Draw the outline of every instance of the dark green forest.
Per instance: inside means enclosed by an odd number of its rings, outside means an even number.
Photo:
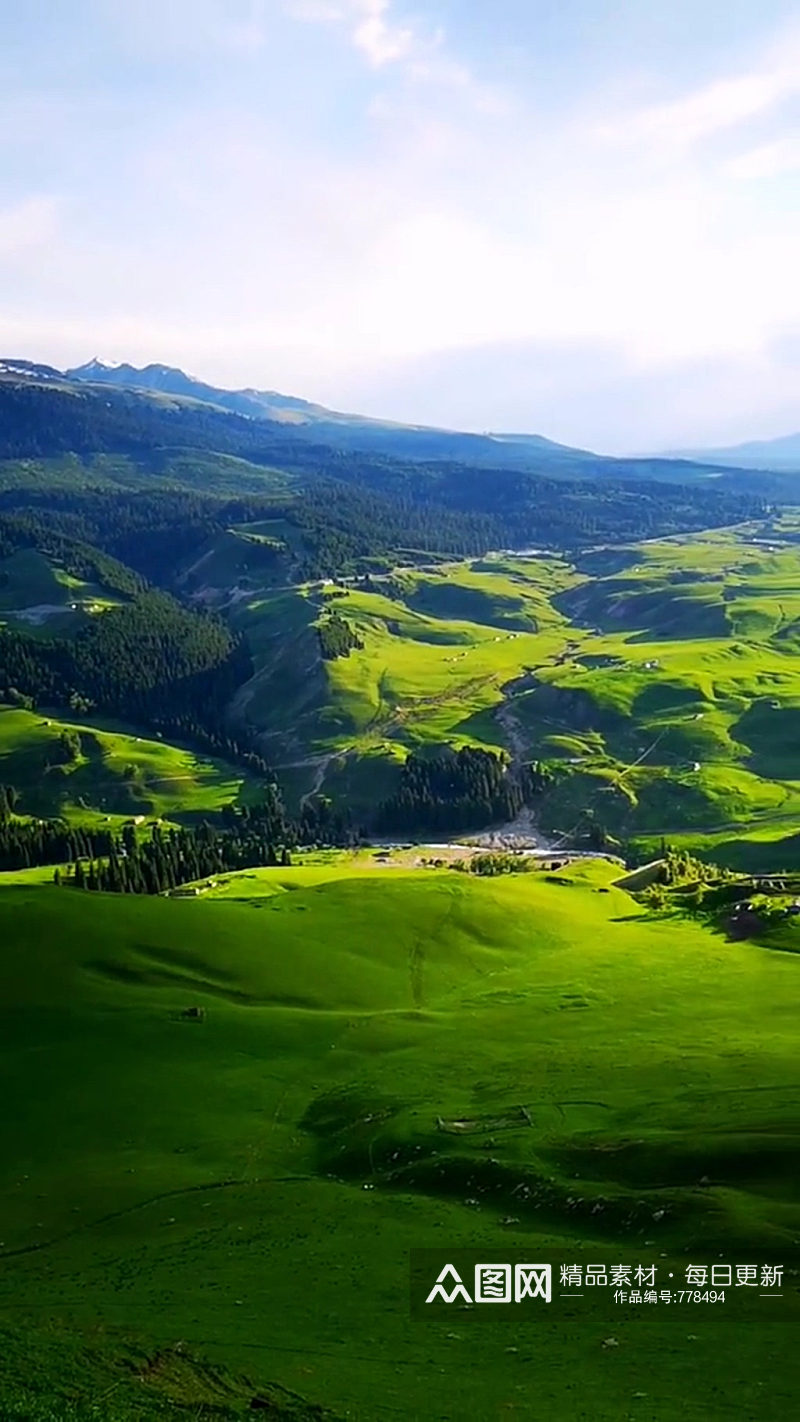
[[[404,833],[420,830],[427,832],[461,832],[479,829],[489,823],[511,820],[534,798],[544,784],[543,776],[531,766],[513,775],[506,759],[490,751],[465,746],[457,752],[448,750],[434,756],[411,754],[404,763],[399,786],[394,795],[383,801],[377,812],[376,822],[379,833]]]
[[[322,620],[318,630],[322,659],[331,660],[350,655],[351,650],[361,649],[364,644],[351,624],[335,610]]]
[[[118,518],[101,509],[94,515],[88,506],[97,496],[89,471],[82,490],[62,490],[56,502],[43,493],[14,491],[14,462],[70,455],[84,459],[111,454],[134,459],[141,470],[159,476],[173,456],[198,456],[195,478],[181,465],[185,493],[204,494],[205,455],[213,453],[247,460],[251,471],[280,470],[288,479],[289,503],[284,493],[279,508],[301,531],[304,551],[296,571],[298,577],[335,576],[364,560],[406,548],[469,555],[492,547],[537,544],[569,552],[599,541],[617,542],[732,523],[764,512],[764,494],[744,491],[735,480],[687,481],[685,486],[625,476],[625,461],[599,461],[594,477],[568,481],[542,473],[502,468],[490,471],[454,461],[422,462],[342,450],[288,436],[285,426],[215,410],[212,406],[155,401],[130,390],[42,384],[35,381],[0,381],[0,471],[5,508],[29,507],[36,498],[46,511],[82,518],[63,531],[100,547],[154,580],[162,582],[166,509],[144,511],[130,501]],[[193,507],[191,525],[175,517],[176,551],[212,533],[211,524],[234,522],[233,505],[244,503],[242,522],[271,516],[246,499],[226,501],[218,497],[204,508]],[[148,526],[150,546],[137,555],[131,543],[135,522]],[[241,487],[247,488],[248,466],[241,466]]]

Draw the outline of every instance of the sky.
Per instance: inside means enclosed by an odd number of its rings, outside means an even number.
[[[273,389],[362,414],[475,430],[536,432],[567,443],[618,453],[715,445],[790,433],[800,428],[800,13],[794,0],[117,0],[27,0],[3,7],[0,97],[0,353],[70,366],[92,358],[175,364],[215,384]]]

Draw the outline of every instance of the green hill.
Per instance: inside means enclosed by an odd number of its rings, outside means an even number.
[[[46,716],[19,708],[0,705],[0,783],[14,786],[20,794],[19,814],[63,818],[79,824],[120,816],[142,815],[178,819],[221,810],[225,805],[248,803],[259,796],[257,779],[218,758],[205,756],[108,721]],[[65,753],[64,736],[77,737],[77,754]]]
[[[478,881],[452,873],[332,868],[256,871],[233,881],[242,902],[114,898],[52,888],[8,888],[0,897],[3,1099],[16,1101],[0,1162],[3,1231],[0,1317],[10,1336],[0,1368],[23,1417],[38,1417],[36,1399],[47,1399],[56,1417],[116,1386],[118,1419],[149,1418],[170,1397],[203,1409],[220,1376],[267,1380],[352,1418],[501,1416],[508,1400],[527,1407],[536,1362],[536,1416],[655,1417],[713,1417],[787,1415],[794,1367],[786,1322],[734,1328],[698,1309],[686,1321],[586,1323],[571,1304],[570,1323],[479,1325],[462,1315],[425,1325],[408,1319],[408,1249],[430,1246],[544,1250],[602,1262],[644,1253],[681,1267],[696,1256],[790,1261],[800,1225],[794,1182],[798,1159],[795,1031],[800,989],[797,955],[727,941],[688,921],[648,917],[598,869],[548,882],[544,874]],[[246,1410],[246,1391],[218,1383],[224,1417]],[[193,1363],[175,1380],[176,1348],[206,1360],[202,1389]],[[633,1399],[649,1392],[658,1360],[658,1408],[645,1411]],[[162,1383],[135,1358],[164,1358]],[[459,1134],[440,1129],[450,1119],[472,1124]]]
[[[254,654],[254,675],[233,700],[234,714],[260,730],[293,795],[317,789],[364,811],[396,781],[398,763],[411,751],[463,745],[488,746],[550,767],[550,784],[533,808],[544,830],[569,833],[588,809],[615,836],[720,836],[780,820],[792,834],[800,817],[800,763],[795,730],[800,583],[800,556],[788,530],[765,549],[759,524],[740,528],[569,558],[496,556],[348,578],[334,586],[319,582],[275,589],[254,570],[228,606],[226,584],[230,552],[220,553],[219,585],[204,588],[246,636]],[[359,645],[332,660],[323,659],[318,631],[334,612],[348,624]]]
[[[443,747],[486,747],[546,769],[533,810],[541,829],[558,840],[585,832],[588,820],[616,839],[657,842],[664,836],[709,852],[719,843],[728,862],[745,863],[749,842],[774,844],[777,868],[795,864],[800,801],[800,754],[796,732],[800,559],[792,515],[694,535],[566,555],[452,557],[409,550],[366,560],[357,553],[370,525],[370,501],[316,502],[221,500],[212,506],[184,495],[79,498],[52,528],[42,510],[5,521],[13,549],[1,567],[0,619],[15,631],[6,656],[6,688],[34,698],[41,718],[76,719],[67,708],[95,704],[153,742],[155,732],[216,756],[216,769],[196,774],[181,751],[173,763],[138,767],[138,752],[116,765],[113,750],[89,740],[80,776],[48,775],[36,789],[36,807],[81,806],[131,813],[138,797],[146,814],[219,809],[221,796],[241,799],[242,773],[231,788],[229,738],[277,767],[291,808],[320,792],[368,826],[380,801],[393,794],[408,753],[439,754]],[[214,695],[192,695],[176,661],[191,645]],[[184,608],[140,591],[174,546],[167,582]],[[135,770],[104,804],[89,783],[116,777],[127,765]],[[160,689],[144,699],[136,666],[146,654]],[[332,555],[351,569],[335,578],[319,576]],[[169,651],[152,636],[156,615],[172,640]]]

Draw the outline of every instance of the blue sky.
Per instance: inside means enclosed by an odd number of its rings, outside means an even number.
[[[28,0],[4,9],[0,76],[0,353],[73,364],[93,356],[174,363],[217,383],[272,388],[375,415],[476,429],[528,430],[604,450],[626,452],[770,436],[800,428],[800,20],[796,4],[775,0],[321,0]]]

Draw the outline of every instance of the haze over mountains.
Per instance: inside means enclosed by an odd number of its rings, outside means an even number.
[[[296,448],[312,446],[332,452],[423,463],[454,462],[477,468],[516,470],[560,478],[654,479],[683,484],[729,477],[780,475],[800,473],[800,434],[724,448],[677,451],[650,456],[616,457],[558,443],[535,433],[478,433],[421,425],[409,425],[333,410],[296,396],[250,387],[232,390],[210,384],[174,367],[154,362],[142,367],[94,358],[65,372],[47,364],[18,358],[0,358],[0,386],[44,387],[74,393],[78,385],[96,394],[103,388],[113,388],[121,399],[139,399],[140,408],[214,412],[215,416],[233,416]]]
[[[591,452],[565,446],[535,434],[478,434],[418,425],[408,425],[332,410],[297,397],[251,388],[229,390],[214,386],[175,368],[155,362],[139,369],[127,363],[108,362],[95,357],[85,364],[64,372],[69,379],[143,389],[201,401],[252,419],[268,420],[290,426],[293,434],[312,438],[316,442],[414,458],[461,458],[472,456],[476,462],[511,465],[529,461],[531,453],[553,463],[572,465],[595,461],[603,457]]]
[[[729,447],[677,451],[663,456],[670,459],[675,458],[693,461],[697,460],[727,468],[743,468],[782,472],[800,472],[800,432],[768,440],[752,441]]]
[[[585,464],[612,457],[557,443],[537,434],[510,432],[479,435],[419,425],[410,426],[331,410],[300,398],[252,388],[231,391],[216,387],[172,367],[154,363],[138,369],[130,364],[104,361],[97,358],[66,372],[69,378],[154,390],[209,402],[238,414],[294,425],[299,433],[311,430],[317,438],[330,439],[332,425],[349,431],[361,448],[374,448],[384,442],[413,441],[418,457],[436,457],[456,439],[477,454],[503,455],[503,462],[515,462],[519,452],[534,453],[551,463]],[[730,447],[670,451],[653,458],[732,468],[762,469],[779,472],[800,472],[800,433],[768,440],[748,442]],[[487,452],[487,442],[496,448]],[[401,452],[412,455],[410,447]]]

